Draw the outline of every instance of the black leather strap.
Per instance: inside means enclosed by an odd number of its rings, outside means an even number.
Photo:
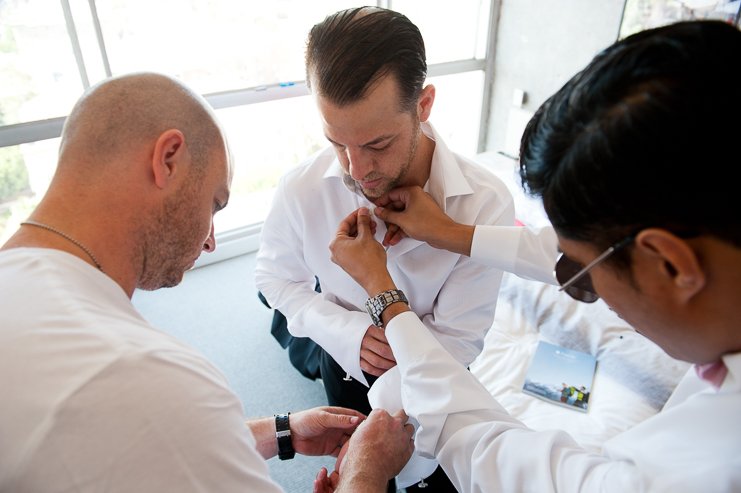
[[[289,417],[290,413],[275,415],[276,434],[279,450],[279,456],[280,460],[286,460],[293,459],[295,455],[295,450],[293,449],[289,422]]]

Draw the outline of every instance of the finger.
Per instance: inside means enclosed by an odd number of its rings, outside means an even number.
[[[334,413],[326,413],[326,419],[325,423],[326,428],[339,428],[344,429],[357,427],[363,419],[362,414],[354,415]],[[344,410],[343,408],[337,408]]]
[[[368,336],[383,343],[383,344],[388,345],[388,341],[385,335],[385,330],[382,329],[374,325],[371,325],[365,334]]]
[[[375,367],[366,361],[365,359],[361,358],[360,363],[361,369],[367,373],[372,375],[376,377],[379,377],[384,374],[387,370]]]
[[[397,202],[401,202],[405,206],[409,204],[410,199],[411,195],[411,191],[415,188],[420,188],[418,187],[400,187],[390,191],[388,194],[388,199],[389,203]]]
[[[321,468],[316,477],[313,483],[313,493],[324,493],[326,490],[325,486],[328,484],[327,469],[325,468]]]
[[[392,224],[387,224],[387,228],[388,228],[383,240],[383,244],[384,246],[388,246],[390,245],[390,241],[395,237],[397,233],[400,229],[398,225]]]
[[[392,350],[385,337],[381,338],[377,338],[372,334],[367,333],[364,337],[361,343],[361,350],[367,350],[372,352],[385,359],[395,361],[395,358]]]
[[[337,471],[333,471],[329,476],[330,493],[335,490],[336,490],[339,484],[339,481],[340,477],[338,472]]]
[[[358,424],[368,417],[364,414],[355,410],[343,407],[335,406],[323,406],[319,408],[330,413],[352,416],[357,416],[359,419]]]
[[[407,423],[407,422],[409,418],[404,409],[403,408],[396,411],[393,415],[393,417],[396,418],[400,419],[403,423]]]
[[[340,224],[336,233],[336,236],[352,236],[351,232],[353,231],[357,224],[357,211],[354,211],[342,220]]]
[[[358,237],[361,238],[371,233],[370,216],[368,209],[364,207],[362,207],[357,210],[357,219]]]
[[[407,237],[407,235],[402,229],[398,229],[398,230],[394,236],[389,242],[391,246],[394,246],[400,242],[403,238]]]

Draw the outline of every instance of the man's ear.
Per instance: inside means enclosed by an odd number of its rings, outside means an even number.
[[[159,188],[164,189],[174,180],[178,173],[182,173],[183,160],[188,154],[186,149],[184,136],[181,131],[174,129],[170,129],[161,134],[155,144],[152,160],[153,175],[156,184]]]
[[[423,88],[419,97],[417,109],[419,121],[422,123],[428,120],[430,116],[432,107],[434,103],[435,97],[435,87],[430,84]]]
[[[706,283],[706,277],[696,253],[687,242],[668,231],[656,228],[650,228],[640,232],[636,237],[636,246],[653,261],[658,273],[674,288],[673,292],[680,302],[688,301],[703,289]]]

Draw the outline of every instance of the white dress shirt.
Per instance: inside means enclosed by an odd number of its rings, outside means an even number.
[[[386,334],[395,355],[401,375],[402,400],[407,414],[419,422],[415,443],[417,451],[423,456],[436,457],[457,489],[462,492],[581,492],[604,491],[627,492],[728,492],[741,490],[741,427],[737,423],[741,412],[741,353],[730,354],[722,358],[729,372],[718,391],[698,379],[693,369],[687,374],[662,412],[605,443],[602,456],[583,450],[566,432],[554,430],[535,432],[510,416],[476,378],[448,354],[413,313],[407,312],[396,317],[387,325]]]
[[[138,313],[121,287],[106,275],[75,256],[57,250],[37,248],[17,248],[0,252],[0,492],[257,492],[279,492],[283,490],[270,479],[268,468],[245,421],[242,406],[221,372],[201,354],[180,340],[154,328]]]
[[[339,267],[331,262],[328,247],[341,221],[360,206],[375,207],[360,191],[353,180],[345,175],[331,147],[317,153],[285,174],[280,181],[271,210],[263,226],[255,274],[258,288],[273,307],[288,317],[288,329],[294,336],[311,338],[332,356],[351,376],[367,385],[360,366],[361,341],[372,322],[364,307],[368,294]],[[388,268],[397,285],[408,297],[411,307],[433,334],[458,362],[468,366],[481,351],[485,334],[492,325],[502,272],[474,261],[467,257],[436,249],[410,238],[406,238],[387,250]],[[449,150],[431,125],[422,123],[423,134],[436,141],[429,179],[424,188],[450,217],[463,224],[513,225],[514,211],[511,195],[504,184],[488,171]],[[375,238],[382,239],[386,231],[385,224],[379,220]],[[322,293],[315,293],[315,275],[321,281]]]

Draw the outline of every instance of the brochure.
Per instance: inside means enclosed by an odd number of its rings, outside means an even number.
[[[523,392],[558,405],[583,412],[587,412],[596,366],[596,358],[588,354],[568,349],[540,341],[526,377]]]

